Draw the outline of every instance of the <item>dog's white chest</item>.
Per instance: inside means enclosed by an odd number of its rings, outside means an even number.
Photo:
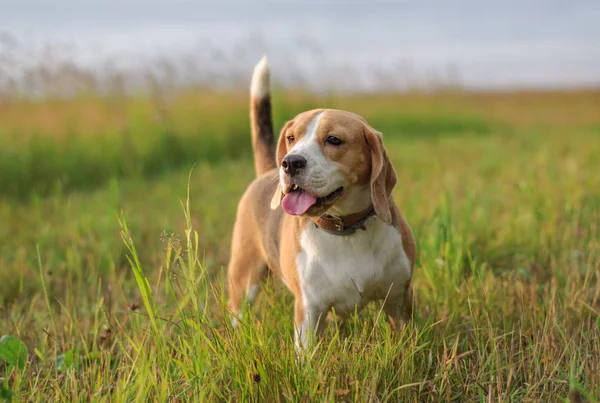
[[[390,298],[403,292],[405,282],[410,278],[410,263],[403,249],[401,235],[397,229],[374,218],[367,225],[367,231],[360,230],[349,236],[341,236],[333,235],[315,227],[311,222],[302,233],[300,241],[301,250],[296,259],[304,304],[322,310],[334,307],[336,311],[341,313],[354,311],[355,307],[359,309],[372,300],[384,299],[390,292]]]

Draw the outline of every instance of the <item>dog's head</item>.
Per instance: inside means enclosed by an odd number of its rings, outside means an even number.
[[[387,224],[391,222],[390,200],[392,191],[396,183],[396,175],[384,148],[381,134],[370,127],[366,121],[358,115],[345,111],[327,109],[306,111],[285,124],[280,134],[277,150],[277,162],[279,170],[279,184],[271,202],[271,207],[276,208],[281,204],[286,213],[293,215],[319,216],[327,212],[338,216],[351,214],[364,210],[372,204],[378,217]]]

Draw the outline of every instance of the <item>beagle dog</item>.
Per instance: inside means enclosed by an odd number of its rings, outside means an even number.
[[[332,307],[340,319],[372,301],[383,300],[383,308],[396,330],[413,315],[411,280],[416,251],[414,238],[409,225],[391,197],[397,181],[396,174],[384,147],[382,135],[371,127],[361,116],[341,110],[319,109],[301,113],[285,124],[275,147],[271,113],[270,76],[267,60],[264,56],[254,69],[251,85],[250,109],[252,140],[257,178],[250,184],[239,202],[233,233],[230,261],[228,267],[228,309],[234,314],[233,323],[235,327],[240,317],[244,300],[250,303],[258,296],[261,280],[269,269],[280,277],[295,296],[295,343],[299,350],[309,347],[313,335],[322,331],[326,315]]]

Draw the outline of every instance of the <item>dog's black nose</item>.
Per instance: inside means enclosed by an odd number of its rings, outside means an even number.
[[[282,162],[282,166],[285,172],[291,176],[293,176],[299,172],[302,168],[306,167],[307,161],[303,156],[295,154],[291,154],[285,156]]]

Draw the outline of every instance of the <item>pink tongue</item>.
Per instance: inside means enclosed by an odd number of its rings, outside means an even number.
[[[316,197],[304,191],[300,190],[296,190],[285,195],[282,201],[282,206],[284,210],[287,214],[294,215],[301,215],[305,213],[310,207],[316,203]]]

